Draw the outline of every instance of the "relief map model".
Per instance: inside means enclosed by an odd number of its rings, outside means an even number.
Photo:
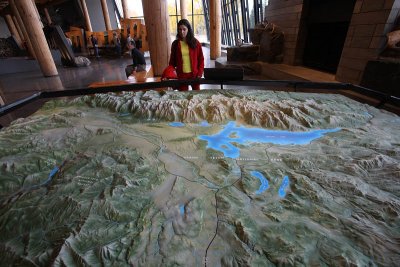
[[[51,100],[34,114],[0,130],[0,266],[398,266],[400,262],[400,118],[394,114],[352,100],[341,95],[280,92],[257,90],[204,90],[196,92],[154,91],[114,94],[101,94],[71,99]]]

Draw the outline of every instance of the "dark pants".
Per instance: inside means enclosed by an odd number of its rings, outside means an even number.
[[[99,51],[97,45],[93,47],[94,49],[94,53],[96,57],[99,57]]]
[[[115,47],[115,51],[117,55],[117,56],[121,56],[121,46],[120,45],[116,45]]]

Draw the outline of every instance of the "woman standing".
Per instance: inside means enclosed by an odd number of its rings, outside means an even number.
[[[178,28],[177,39],[172,43],[171,50],[171,54],[169,64],[169,66],[175,67],[178,79],[186,79],[199,78],[203,75],[204,67],[204,59],[201,45],[199,41],[194,37],[193,31],[190,24],[188,20],[183,19],[178,22]],[[179,91],[187,91],[189,86],[184,85],[179,87]],[[193,90],[200,90],[199,84],[195,84],[191,86]]]

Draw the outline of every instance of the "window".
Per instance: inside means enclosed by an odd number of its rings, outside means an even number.
[[[222,44],[231,46],[236,44],[236,40],[241,39],[246,42],[250,42],[250,39],[248,31],[250,28],[254,28],[255,24],[263,21],[264,15],[264,9],[268,4],[268,0],[221,0],[222,29]]]
[[[180,0],[168,0],[168,12],[170,20],[170,24],[171,40],[175,40],[177,32],[177,25],[180,19],[181,19],[180,12]]]
[[[191,24],[195,37],[201,42],[206,42],[208,39],[208,26],[206,23],[204,8],[204,0],[185,0],[189,3],[187,5],[187,9],[188,19]],[[170,19],[170,24],[171,38],[173,41],[176,37],[177,31],[177,24],[181,18],[180,5],[180,0],[168,0],[168,11]]]
[[[128,17],[137,18],[143,18],[142,0],[128,0],[130,1],[126,1],[127,7],[129,12],[128,13]],[[122,13],[122,5],[121,0],[115,0],[116,5],[120,13],[121,15]]]
[[[189,11],[188,18],[192,25],[194,33],[197,39],[201,42],[205,42],[208,40],[207,35],[207,30],[204,12],[203,0],[192,0],[189,4]]]
[[[250,42],[249,34],[248,32],[250,28],[254,28],[255,24],[263,22],[265,14],[265,8],[268,4],[268,0],[221,0],[221,15],[222,19],[221,26],[221,38],[222,44],[231,46],[235,45],[237,39],[241,39],[246,42]],[[187,9],[188,19],[192,26],[196,38],[201,42],[207,42],[209,39],[209,0],[185,0],[187,4]],[[181,19],[180,4],[180,0],[167,0],[168,8],[168,12],[170,20],[170,28],[171,40],[176,39],[177,29],[177,22]],[[128,3],[130,11],[135,18],[143,17],[143,13],[142,9],[141,0],[129,0]],[[120,8],[120,0],[116,0],[118,8]]]

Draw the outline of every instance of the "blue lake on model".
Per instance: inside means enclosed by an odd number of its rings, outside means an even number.
[[[267,179],[265,178],[263,174],[257,171],[251,171],[250,174],[254,177],[259,179],[261,184],[260,185],[259,189],[254,193],[258,194],[261,194],[269,188],[269,183]],[[280,186],[278,192],[279,197],[284,198],[286,194],[286,188],[290,187],[289,186],[289,180],[288,176],[284,176],[284,177]]]
[[[247,128],[243,126],[236,126],[235,121],[229,121],[218,134],[210,135],[201,135],[197,138],[208,142],[207,147],[224,153],[224,156],[230,158],[238,158],[240,155],[240,149],[233,144],[249,145],[253,143],[270,143],[280,145],[304,145],[308,144],[312,141],[321,137],[328,133],[336,132],[341,130],[340,128],[311,130],[306,132],[295,132],[280,130],[268,130],[260,128]],[[260,194],[267,190],[269,186],[268,180],[259,171],[250,171],[252,176],[259,179],[261,184],[259,189],[254,193]],[[284,176],[282,182],[278,191],[278,195],[282,198],[286,196],[286,190],[289,186],[289,180],[288,176]],[[179,122],[173,122],[168,125],[175,127],[184,127],[186,124]],[[206,121],[199,123],[199,126],[206,127],[210,126]],[[183,212],[182,206],[180,207],[181,215]]]
[[[264,192],[265,190],[269,188],[269,184],[268,181],[260,172],[256,171],[251,171],[250,174],[254,177],[258,178],[259,179],[261,183],[260,187],[256,192],[256,194],[260,194]]]
[[[211,148],[215,150],[223,152],[225,157],[232,158],[238,158],[240,155],[240,149],[231,143],[235,143],[243,145],[248,145],[252,143],[271,143],[279,145],[303,145],[308,144],[312,141],[323,136],[327,133],[336,132],[340,130],[340,128],[330,129],[325,129],[313,130],[305,132],[294,132],[279,130],[267,130],[260,128],[247,128],[243,126],[236,126],[235,122],[231,121],[218,133],[214,135],[201,135],[197,138],[208,142],[207,148]]]

